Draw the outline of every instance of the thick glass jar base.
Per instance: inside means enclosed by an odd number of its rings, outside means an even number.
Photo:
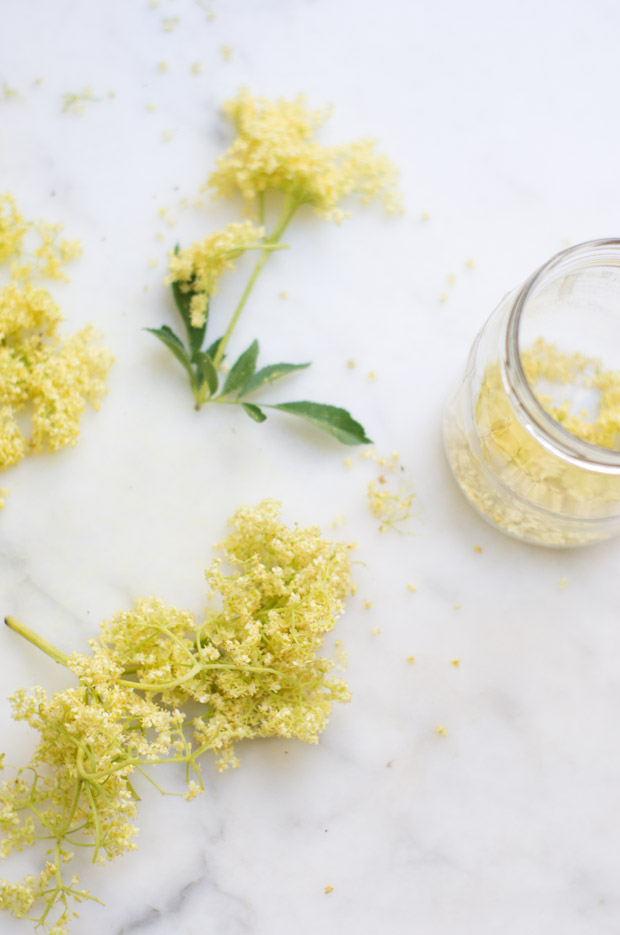
[[[466,498],[480,516],[490,525],[503,533],[521,541],[550,548],[573,548],[606,540],[620,532],[620,525],[617,521],[577,519],[562,517],[524,501],[497,481],[485,467],[470,446],[465,435],[448,411],[444,423],[444,445],[447,459],[456,480]]]

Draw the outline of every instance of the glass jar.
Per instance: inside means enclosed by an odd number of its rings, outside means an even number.
[[[522,286],[505,296],[475,339],[459,389],[446,408],[444,419],[444,442],[450,466],[464,494],[485,519],[500,530],[519,539],[540,545],[564,547],[596,542],[620,532],[620,422],[620,339],[620,239],[591,241],[562,251],[534,272]],[[606,439],[601,443],[591,429],[595,419],[601,425]],[[574,424],[582,425],[588,438],[575,434]],[[604,391],[608,410],[602,414],[601,399]]]

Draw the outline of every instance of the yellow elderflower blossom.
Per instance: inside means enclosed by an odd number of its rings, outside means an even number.
[[[578,352],[568,353],[561,351],[552,344],[539,337],[533,344],[531,348],[523,351],[521,357],[526,378],[534,390],[539,401],[549,414],[568,431],[580,438],[593,444],[620,451],[620,371],[605,371],[598,360],[589,358]],[[536,390],[536,384],[543,380],[556,384],[590,388],[599,391],[598,412],[593,420],[587,413],[573,413],[569,399],[558,406],[551,397]]]
[[[18,210],[14,199],[9,193],[0,195],[0,263],[20,253],[24,239],[30,227]]]
[[[411,492],[397,493],[385,486],[379,487],[376,481],[370,481],[368,485],[367,494],[369,506],[372,514],[377,518],[381,520],[380,531],[385,531],[388,527],[397,528],[397,524],[401,523],[412,516],[411,508],[415,493]]]
[[[108,351],[93,344],[94,331],[89,327],[62,341],[57,332],[61,317],[60,310],[46,289],[33,283],[34,273],[54,279],[68,279],[61,266],[81,253],[77,241],[61,239],[62,226],[39,222],[25,222],[10,195],[0,196],[0,261],[12,260],[11,277],[0,289],[0,470],[14,465],[27,454],[54,451],[66,445],[76,445],[80,421],[87,401],[97,407],[105,391],[105,378],[112,360]],[[30,252],[31,264],[22,264],[27,238],[31,236],[39,238],[39,245]],[[30,408],[30,431],[27,435],[21,417],[22,410]]]
[[[358,196],[365,203],[378,198],[389,211],[399,210],[400,204],[396,188],[396,171],[388,159],[375,151],[375,142],[368,139],[340,146],[323,146],[312,139],[314,133],[324,122],[329,113],[308,110],[302,95],[291,101],[280,99],[273,101],[254,97],[245,88],[240,95],[224,104],[224,112],[234,123],[238,135],[229,150],[218,159],[217,167],[210,177],[209,184],[219,194],[228,195],[238,190],[249,203],[269,190],[279,190],[289,197],[291,214],[301,204],[311,205],[326,219],[342,220],[346,214],[338,205],[348,195]]]
[[[155,598],[145,599],[102,625],[100,638],[91,640],[91,654],[66,655],[9,617],[9,626],[73,672],[80,684],[48,696],[44,689],[20,690],[12,697],[14,716],[38,730],[40,741],[28,770],[19,770],[0,785],[0,857],[42,841],[49,857],[39,878],[31,875],[20,883],[0,880],[0,907],[19,917],[26,915],[52,933],[66,931],[70,900],[93,898],[80,888],[77,876],[66,879],[62,870],[76,846],[91,848],[94,863],[108,860],[135,848],[137,796],[132,783],[137,773],[150,777],[150,768],[160,763],[184,764],[187,782],[186,798],[191,801],[203,788],[199,760],[204,753],[213,752],[219,769],[239,765],[232,747],[243,739],[278,736],[316,743],[327,722],[333,703],[349,701],[347,685],[331,675],[333,661],[318,655],[326,635],[341,614],[350,579],[349,545],[322,540],[319,528],[288,528],[279,520],[279,504],[267,500],[254,509],[241,508],[232,519],[232,531],[221,545],[222,558],[212,563],[206,575],[210,593],[220,599],[202,621]]]
[[[447,737],[447,731],[445,725],[441,724],[435,727],[435,732],[438,736],[443,738]]]
[[[199,327],[205,322],[209,297],[216,291],[219,278],[227,271],[234,268],[234,263],[246,250],[262,248],[261,240],[265,233],[263,227],[258,227],[250,221],[228,224],[223,230],[214,232],[202,240],[196,242],[189,247],[170,254],[169,271],[166,283],[178,282],[182,290],[193,293],[190,306],[192,326]]]

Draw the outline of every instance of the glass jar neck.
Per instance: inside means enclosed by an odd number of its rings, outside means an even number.
[[[543,447],[564,461],[599,473],[620,474],[620,452],[589,443],[563,428],[541,405],[525,375],[520,352],[520,329],[528,303],[550,282],[590,267],[613,266],[620,268],[620,240],[611,238],[591,241],[569,248],[557,254],[533,273],[513,297],[504,325],[500,356],[500,369],[505,390],[515,411],[516,416],[527,432]]]

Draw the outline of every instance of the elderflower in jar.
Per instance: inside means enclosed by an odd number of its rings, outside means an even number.
[[[444,438],[449,464],[464,494],[488,522],[518,539],[541,545],[566,547],[596,542],[620,532],[620,239],[595,240],[564,250],[535,271],[522,286],[505,296],[475,339],[459,389],[445,410]]]

